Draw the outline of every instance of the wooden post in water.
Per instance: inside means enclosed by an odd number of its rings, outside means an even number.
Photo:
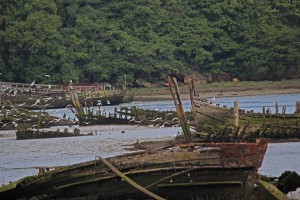
[[[238,104],[238,100],[235,100],[234,103],[233,118],[234,116],[234,126],[235,128],[238,127],[239,121],[239,111]]]
[[[278,100],[276,98],[275,107],[275,113],[278,114]]]
[[[265,123],[265,116],[266,112],[265,107],[262,107],[262,111],[263,115],[262,114],[263,120],[263,126]]]
[[[296,101],[296,107],[295,114],[299,114],[300,112],[300,101]]]
[[[283,106],[282,109],[282,114],[285,114],[286,112],[286,106]]]

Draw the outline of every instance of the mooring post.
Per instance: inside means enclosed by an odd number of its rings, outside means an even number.
[[[282,108],[282,114],[285,114],[286,111],[286,107],[284,105]]]
[[[234,126],[235,128],[238,127],[239,123],[239,111],[238,104],[238,100],[235,100],[234,103],[234,108],[233,112],[234,116]]]
[[[296,107],[295,114],[299,114],[300,112],[300,101],[296,101]]]
[[[278,99],[276,99],[275,106],[275,113],[278,114]]]
[[[263,125],[265,125],[265,117],[266,111],[265,107],[262,107],[262,113],[263,121]]]

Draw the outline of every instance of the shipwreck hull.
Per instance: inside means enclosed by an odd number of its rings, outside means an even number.
[[[226,140],[230,139],[234,140],[239,139],[244,139],[246,140],[258,138],[286,139],[289,138],[300,138],[299,114],[272,114],[256,113],[239,111],[237,119],[235,119],[233,109],[225,108],[205,102],[200,101],[192,99],[191,102],[194,118],[196,130],[198,132],[206,133],[206,139],[215,140],[222,139]],[[233,124],[235,124],[235,120],[239,121],[237,126]]]
[[[229,109],[214,105],[204,101],[200,101],[192,100],[192,108],[194,115],[195,123],[198,131],[203,130],[207,130],[206,125],[209,125],[217,127],[217,126],[221,126],[227,123],[228,119],[232,119],[233,117],[233,111]]]
[[[235,102],[235,108],[222,107],[218,105],[203,99],[195,98],[195,91],[192,81],[189,82],[190,92],[190,99],[196,130],[200,137],[206,141],[219,141],[252,140],[258,138],[286,139],[291,138],[300,138],[299,114],[295,113],[295,114],[276,113],[266,112],[264,108],[262,113],[255,113],[252,111],[247,111],[238,109],[238,101]]]
[[[37,109],[50,109],[63,108],[67,106],[72,103],[72,102],[69,96],[68,86],[58,85],[34,84],[34,82],[31,84],[20,83],[4,82],[0,82],[0,97],[1,101],[7,101],[11,102],[21,108],[30,109],[30,110]],[[92,103],[94,105],[101,103],[101,105],[116,105],[122,103],[125,95],[126,95],[126,90],[116,90],[111,87],[107,90],[103,87],[96,84],[84,85],[77,85],[71,84],[79,94],[79,99],[82,105],[88,104],[89,107]]]
[[[153,183],[165,178],[167,176],[171,176],[178,173],[182,170],[187,172],[160,182],[154,187],[148,187],[147,189],[161,197],[167,199],[192,199],[209,197],[209,199],[242,199],[245,193],[245,190],[248,179],[248,177],[254,174],[253,170],[249,169],[206,169],[202,168],[192,170],[188,168],[178,169],[170,169],[160,170],[156,172],[152,172],[132,174],[128,174],[129,178],[145,187],[149,186]],[[118,177],[114,177],[100,182],[93,182],[74,186],[57,188],[57,189],[51,199],[56,198],[67,198],[82,197],[88,197],[92,199],[151,199],[151,198],[131,186],[125,181]]]
[[[255,143],[205,143],[182,145],[166,148],[151,152],[140,152],[108,158],[107,161],[117,168],[125,175],[144,188],[166,199],[243,199],[248,195],[255,180],[257,170],[261,165],[268,143],[264,140],[260,140]],[[28,199],[35,197],[38,199],[87,199],[151,199],[140,191],[128,184],[128,182],[111,171],[100,158],[93,161],[83,163],[55,170],[34,176],[25,178],[19,181],[0,188],[0,199],[14,199],[23,198]]]
[[[113,94],[101,97],[97,96],[88,98],[79,97],[79,100],[82,105],[83,105],[87,104],[88,106],[92,105],[95,106],[99,105],[99,102],[101,102],[101,106],[113,105],[117,105],[122,103],[125,95],[125,93],[122,93],[118,94]]]

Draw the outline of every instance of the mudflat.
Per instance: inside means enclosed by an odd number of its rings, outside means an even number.
[[[224,82],[199,84],[197,84],[198,93],[201,98],[221,97],[242,96],[270,95],[300,93],[300,79],[295,80],[271,81],[249,82]],[[157,87],[141,88],[130,91],[132,92],[134,101],[143,101],[164,100],[168,100],[172,98],[169,90],[167,86],[155,86]],[[179,89],[182,99],[189,99],[189,90],[187,84],[179,84]]]

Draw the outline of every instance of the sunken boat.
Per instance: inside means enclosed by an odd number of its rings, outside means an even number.
[[[41,174],[25,178],[0,188],[0,199],[114,199],[200,199],[206,197],[211,197],[208,199],[247,199],[250,193],[257,175],[257,169],[261,166],[267,146],[267,141],[263,139],[259,139],[256,143],[191,143],[172,146],[150,151],[137,152],[108,158],[97,157],[95,160],[61,168]]]
[[[38,84],[34,82],[30,84],[22,83],[4,82],[0,82],[0,97],[1,101],[9,101],[13,103],[18,107],[28,109],[47,109],[64,108],[71,104],[71,99],[69,95],[68,86],[62,85]],[[97,106],[116,105],[122,103],[125,95],[126,95],[126,90],[120,89],[115,89],[112,85],[108,84],[74,84],[70,83],[77,92],[80,100],[83,105],[92,105]]]
[[[89,136],[93,134],[91,133],[85,134],[81,134],[79,129],[77,128],[76,127],[73,131],[69,131],[67,128],[63,129],[57,129],[56,131],[48,130],[33,129],[29,128],[25,128],[21,127],[23,128],[18,128],[18,130],[16,132],[16,138],[17,140],[32,139],[54,138],[63,137],[68,137],[85,136]]]
[[[258,139],[254,142],[199,142],[192,135],[189,129],[186,117],[183,111],[177,85],[169,79],[169,87],[181,122],[184,140],[180,140],[172,145],[162,146],[158,148],[152,148],[107,158],[96,156],[95,160],[69,166],[62,167],[33,176],[27,177],[15,182],[11,183],[0,188],[0,199],[160,199],[235,199],[250,199],[252,190],[258,179],[257,170],[262,164],[267,147],[267,139]],[[80,103],[74,98],[75,106]],[[76,92],[72,90],[74,94],[73,97],[76,97]],[[139,142],[133,146],[140,146]]]
[[[194,118],[195,126],[196,131],[207,139],[227,140],[230,139],[236,140],[244,139],[249,140],[259,138],[270,138],[275,140],[282,139],[300,139],[300,112],[296,110],[296,112],[292,114],[285,114],[285,107],[282,108],[282,113],[279,113],[278,108],[278,101],[275,102],[275,113],[272,113],[268,108],[262,107],[262,112],[246,111],[238,108],[238,100],[234,101],[234,108],[229,108],[215,103],[206,99],[200,98],[194,81],[191,78],[188,82],[189,86],[191,106]]]

